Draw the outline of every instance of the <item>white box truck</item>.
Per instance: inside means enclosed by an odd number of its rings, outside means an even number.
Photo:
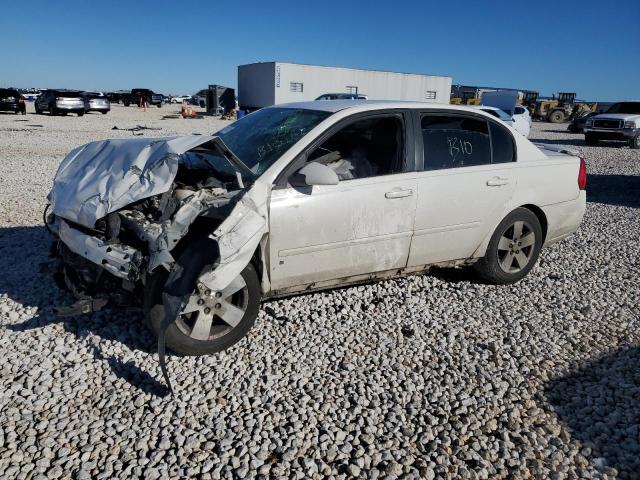
[[[278,62],[265,62],[238,66],[238,99],[240,108],[249,111],[276,104],[300,101],[311,101],[325,93],[345,93],[366,95],[371,100],[398,100],[419,101],[435,103],[449,103],[452,79],[450,76],[427,75],[368,70]]]

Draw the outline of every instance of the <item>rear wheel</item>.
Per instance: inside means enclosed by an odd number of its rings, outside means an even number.
[[[58,114],[58,110],[56,109],[55,104],[51,104],[49,107],[49,111],[50,115],[54,116]]]
[[[586,133],[585,136],[585,144],[588,146],[597,146],[599,142],[598,138],[592,134]]]
[[[505,217],[496,229],[489,243],[485,256],[474,265],[476,269],[484,279],[495,284],[503,284],[514,283],[526,276],[536,263],[543,241],[542,229],[539,221],[535,214],[526,208],[518,208]]]
[[[79,117],[83,116],[85,112],[83,111],[79,111],[78,113],[77,111],[77,116],[79,116]]]
[[[177,260],[178,265],[185,270],[180,281],[193,286],[188,302],[175,320],[166,330],[165,339],[167,347],[175,352],[185,355],[203,355],[215,353],[229,348],[245,336],[253,325],[258,313],[261,296],[258,276],[252,264],[247,265],[240,274],[221,292],[212,292],[202,285],[198,285],[197,280],[208,262],[205,243],[196,241],[180,254]],[[156,336],[160,333],[165,315],[162,297],[169,275],[166,271],[155,273],[149,282],[145,298],[145,312],[149,323]]]
[[[126,107],[127,107],[131,104],[130,103],[128,99],[124,99],[123,101],[123,105]]]

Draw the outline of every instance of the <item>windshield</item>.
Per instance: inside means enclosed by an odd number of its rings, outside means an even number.
[[[613,105],[608,109],[606,113],[623,114],[640,114],[640,102],[621,102]]]
[[[226,146],[257,176],[261,174],[313,128],[329,116],[331,112],[302,109],[284,108],[266,108],[257,111],[226,127],[215,134],[221,138]]]

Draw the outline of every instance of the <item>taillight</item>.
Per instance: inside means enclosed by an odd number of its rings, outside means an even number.
[[[586,163],[584,159],[580,157],[580,164],[578,178],[578,186],[580,190],[586,190],[587,180],[587,174]]]

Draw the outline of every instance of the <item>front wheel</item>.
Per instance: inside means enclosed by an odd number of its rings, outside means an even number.
[[[205,247],[197,241],[177,258],[177,262],[184,272],[180,281],[194,286],[187,303],[173,323],[166,329],[165,338],[167,347],[175,352],[190,356],[212,354],[227,349],[243,338],[254,324],[258,314],[261,297],[259,279],[251,262],[222,292],[212,292],[199,285],[197,280],[208,262]],[[160,333],[165,314],[162,297],[169,275],[166,271],[155,273],[149,282],[145,298],[145,313],[149,324],[156,335]]]
[[[489,243],[484,257],[475,264],[475,268],[484,279],[495,284],[505,284],[514,283],[525,277],[536,263],[543,241],[543,236],[540,222],[534,213],[524,208],[518,208],[505,217],[496,229]]]
[[[640,149],[640,133],[635,136],[635,137],[631,139],[629,144],[631,149]]]

